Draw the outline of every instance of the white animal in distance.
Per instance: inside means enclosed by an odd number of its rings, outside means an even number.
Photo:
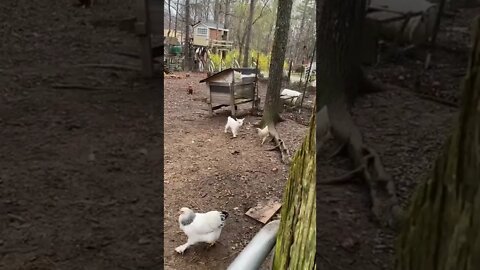
[[[268,138],[270,134],[268,128],[268,126],[265,126],[263,129],[257,128],[256,127],[258,136],[262,139],[262,143],[261,144],[263,145],[267,138]]]
[[[227,133],[229,128],[230,128],[231,131],[234,138],[236,138],[238,134],[239,129],[243,124],[243,122],[245,118],[236,120],[229,116],[228,115],[227,121],[224,132]]]

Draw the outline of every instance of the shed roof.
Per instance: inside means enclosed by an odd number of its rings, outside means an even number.
[[[413,13],[424,12],[430,8],[437,5],[429,2],[425,0],[417,1],[419,0],[404,0],[400,1],[396,0],[372,0],[370,4],[370,8],[383,10],[393,12],[404,13],[402,14],[409,13]]]
[[[212,79],[229,72],[234,71],[241,72],[239,73],[245,74],[249,74],[256,73],[257,69],[255,68],[229,68],[224,70],[223,70],[212,75],[200,81],[200,83],[206,82],[211,80]]]

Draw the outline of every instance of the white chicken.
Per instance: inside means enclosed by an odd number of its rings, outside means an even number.
[[[180,212],[179,220],[180,229],[187,235],[188,239],[186,243],[175,248],[175,252],[182,254],[189,247],[197,243],[203,242],[208,243],[213,246],[220,236],[222,230],[229,215],[226,211],[211,211],[204,213],[196,213],[192,210],[186,207],[181,207]]]
[[[255,129],[257,129],[257,133],[260,138],[262,138],[262,144],[261,142],[262,146],[266,140],[269,136],[270,134],[268,128],[268,126],[266,126],[262,129],[258,128]]]

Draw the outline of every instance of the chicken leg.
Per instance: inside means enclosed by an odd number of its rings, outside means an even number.
[[[188,242],[175,248],[175,251],[180,254],[183,254],[186,249],[191,245]]]

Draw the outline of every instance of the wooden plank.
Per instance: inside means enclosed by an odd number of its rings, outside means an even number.
[[[228,82],[226,82],[210,81],[210,85],[217,86],[226,86],[228,87],[232,84]],[[239,86],[252,85],[253,87],[254,82],[252,81],[244,81],[240,82],[235,82],[234,86]]]
[[[214,106],[213,106],[211,102],[210,104],[212,108],[212,113],[213,115],[213,111],[219,109],[223,107],[227,107],[231,105],[227,102],[218,104]],[[235,104],[238,105],[250,102],[251,102],[255,101],[251,99],[237,99],[236,101],[235,99]]]
[[[230,87],[230,91],[231,91],[230,95],[231,101],[230,100],[231,107],[232,117],[234,117],[236,116],[235,103],[235,76],[233,76],[232,85]]]
[[[266,202],[257,204],[258,205],[254,207],[249,209],[245,214],[250,217],[264,224],[266,224],[275,214],[281,207],[282,204],[276,199],[272,199]]]
[[[215,99],[215,97],[213,97],[213,102],[211,102],[212,104],[216,106],[217,105],[221,105],[230,106],[230,97],[229,95],[228,99]],[[235,105],[238,105],[246,103],[254,101],[252,100],[254,99],[238,98],[236,99],[235,100]]]
[[[213,104],[230,104],[231,99],[230,94],[226,95],[216,95],[212,94],[212,100],[211,100]]]
[[[212,95],[212,103],[215,104],[231,104],[231,96],[229,95]],[[236,96],[235,97],[235,104],[238,105],[238,102],[242,102],[245,100],[253,100],[253,97],[249,98],[250,97]]]
[[[214,110],[212,106],[212,93],[213,92],[209,91],[209,107],[210,111],[209,109],[210,116],[213,116],[213,110]],[[208,81],[207,83],[207,87],[210,88]]]
[[[255,93],[254,92],[254,84],[249,84],[251,85],[247,85],[236,87],[235,94],[236,97],[242,97],[249,98],[253,98]]]
[[[222,84],[220,85],[216,83],[215,84],[211,83],[209,89],[209,90],[213,95],[220,94],[225,94],[229,95],[231,91],[230,86],[229,84]]]

